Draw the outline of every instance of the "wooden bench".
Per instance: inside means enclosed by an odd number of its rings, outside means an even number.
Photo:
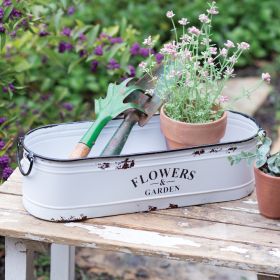
[[[9,179],[0,188],[0,234],[6,237],[6,253],[5,270],[6,280],[29,280],[33,278],[33,252],[37,250],[43,250],[51,243],[51,280],[57,280],[74,279],[74,262],[75,246],[98,248],[107,251],[115,251],[136,254],[158,256],[164,258],[196,262],[258,272],[258,280],[280,279],[280,220],[270,220],[259,215],[255,195],[236,201],[157,211],[102,218],[90,219],[83,222],[55,223],[36,219],[26,212],[22,205],[21,198],[21,175],[17,169]]]

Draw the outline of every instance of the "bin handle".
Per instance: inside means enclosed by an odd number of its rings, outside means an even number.
[[[28,176],[31,172],[33,166],[34,160],[34,155],[32,153],[28,153],[27,156],[26,156],[29,162],[29,167],[26,173],[21,166],[21,160],[23,157],[23,153],[21,159],[20,157],[20,150],[23,146],[23,137],[19,137],[18,141],[17,142],[17,160],[18,166],[20,171],[23,176]]]

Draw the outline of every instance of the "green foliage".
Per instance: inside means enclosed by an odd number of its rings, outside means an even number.
[[[273,155],[270,154],[270,151],[272,142],[270,138],[266,137],[264,132],[262,130],[259,134],[259,142],[255,151],[256,152],[241,152],[240,154],[233,156],[229,156],[228,158],[231,164],[231,165],[238,164],[240,161],[245,160],[250,164],[255,161],[255,166],[264,172],[270,175],[280,177],[280,152],[277,153]]]
[[[216,2],[221,12],[213,26],[216,31],[214,37],[214,41],[221,45],[227,39],[237,42],[245,41],[251,44],[250,56],[241,58],[239,65],[247,65],[251,62],[253,58],[260,58],[269,57],[274,53],[280,53],[280,35],[279,22],[280,16],[279,1],[271,0],[262,1],[252,0],[222,0]],[[197,17],[205,7],[206,0],[179,0],[175,1],[165,0],[159,0],[147,1],[143,0],[135,1],[121,0],[117,1],[113,0],[96,0],[94,6],[87,13],[93,13],[96,20],[102,24],[109,25],[118,22],[121,18],[125,17],[127,21],[141,31],[145,37],[151,34],[160,34],[161,38],[161,42],[166,42],[170,37],[169,30],[172,28],[170,23],[166,17],[164,11],[173,10],[178,18],[186,16],[193,25],[197,25],[198,21]]]

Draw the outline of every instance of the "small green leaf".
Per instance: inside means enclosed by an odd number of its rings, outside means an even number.
[[[54,18],[54,25],[57,33],[59,33],[60,29],[60,25],[62,14],[63,16],[63,12],[60,8],[56,14]]]
[[[60,0],[61,3],[64,9],[66,9],[68,5],[67,2],[69,1],[65,0]]]
[[[5,9],[3,21],[6,22],[10,15],[14,7],[12,4],[10,7],[9,5],[9,7]]]
[[[74,61],[69,65],[68,70],[68,74],[70,74],[74,68],[76,66],[82,61],[85,59],[83,57],[79,59]]]
[[[89,33],[88,31],[87,38],[88,38],[87,43],[88,47],[92,47],[92,46],[94,43],[98,34],[100,27],[100,25],[96,25],[96,27],[95,25]]]
[[[4,47],[6,42],[6,33],[5,35],[4,33],[0,35],[0,45],[1,51]]]

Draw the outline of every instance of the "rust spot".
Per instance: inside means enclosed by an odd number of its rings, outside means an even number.
[[[109,168],[110,167],[110,163],[106,162],[102,163],[98,163],[97,167],[104,170],[105,169]]]
[[[194,156],[201,155],[205,153],[205,150],[203,149],[199,149],[201,150],[198,150],[194,152],[193,153]]]
[[[125,160],[118,162],[116,162],[116,169],[128,169],[134,167],[135,163],[134,160],[129,160],[131,159],[127,158]]]
[[[221,151],[222,150],[221,146],[220,148],[212,148],[209,153],[217,153]]]
[[[64,222],[77,221],[81,221],[87,219],[87,216],[86,216],[82,214],[79,215],[81,216],[74,217],[76,216],[71,216],[67,218],[66,218],[62,216],[60,218],[54,219],[56,218],[51,218],[51,221],[56,222]]]
[[[150,206],[148,207],[149,211],[156,211],[157,209],[158,208],[154,206]]]
[[[178,205],[176,204],[169,204],[169,208],[173,209],[178,208]]]
[[[235,146],[228,148],[227,152],[230,153],[232,153],[237,150],[237,147]]]

